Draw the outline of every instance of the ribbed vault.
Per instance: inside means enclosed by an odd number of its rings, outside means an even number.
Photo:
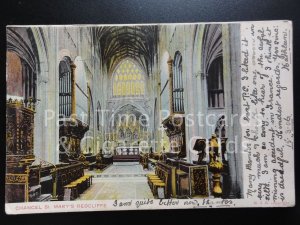
[[[98,43],[100,48],[100,52],[102,63],[106,65],[108,71],[111,71],[118,62],[127,57],[130,57],[136,60],[141,65],[148,75],[152,72],[152,67],[154,64],[157,51],[158,33],[158,26],[111,26],[97,27],[93,28],[93,33],[94,43]]]

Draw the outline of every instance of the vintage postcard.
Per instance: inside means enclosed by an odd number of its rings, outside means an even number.
[[[257,21],[251,22],[173,24],[17,26],[7,26],[6,79],[7,90],[6,105],[6,151],[5,206],[7,214],[47,213],[53,212],[195,208],[246,207],[291,207],[295,205],[294,168],[293,60],[292,21]]]

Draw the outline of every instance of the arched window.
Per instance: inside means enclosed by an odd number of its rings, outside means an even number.
[[[224,106],[224,91],[223,70],[223,57],[218,57],[212,62],[208,72],[207,82],[208,96],[208,106],[214,108],[223,108]]]
[[[129,59],[125,59],[117,66],[113,74],[113,97],[140,97],[144,96],[145,92],[145,86],[144,73],[137,64],[133,61]]]
[[[176,52],[174,59],[173,72],[173,111],[176,113],[184,113],[184,99],[183,94],[184,92],[182,74],[182,57],[180,53],[181,52]]]
[[[65,57],[60,61],[59,66],[59,111],[60,117],[69,117],[71,114],[72,99],[71,96],[71,87],[72,83],[71,78],[71,71],[70,62],[71,64],[70,58],[66,57]]]
[[[209,25],[205,25],[203,37],[202,52],[202,69],[204,78],[207,78],[207,84],[208,108],[223,108],[225,104],[224,103],[224,92],[223,69],[223,64],[222,33],[222,25],[216,24],[211,24]]]

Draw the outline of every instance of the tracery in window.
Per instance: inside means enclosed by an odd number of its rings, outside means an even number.
[[[145,85],[144,74],[143,72],[138,65],[131,60],[127,59],[121,62],[117,67],[114,72],[113,77],[113,96],[116,97],[140,97],[144,96],[145,92]]]

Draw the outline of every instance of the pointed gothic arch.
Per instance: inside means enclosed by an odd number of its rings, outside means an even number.
[[[37,84],[36,86],[37,78],[37,74],[39,70],[39,60],[36,46],[31,29],[29,28],[25,29],[11,28],[7,28],[7,82],[7,94],[14,98],[22,98],[25,104],[31,99],[35,104],[36,100]],[[14,74],[11,72],[17,72]],[[13,81],[17,81],[16,83]]]
[[[224,90],[223,67],[223,59],[222,36],[222,26],[218,24],[208,24],[210,25],[205,25],[204,29],[202,49],[203,54],[202,59],[202,70],[205,78],[207,78],[207,86],[208,108],[224,108]]]
[[[138,64],[133,60],[129,58],[125,58],[127,59],[122,60],[116,67],[112,75],[112,93],[113,97],[143,97],[145,94],[145,76],[144,72]]]

